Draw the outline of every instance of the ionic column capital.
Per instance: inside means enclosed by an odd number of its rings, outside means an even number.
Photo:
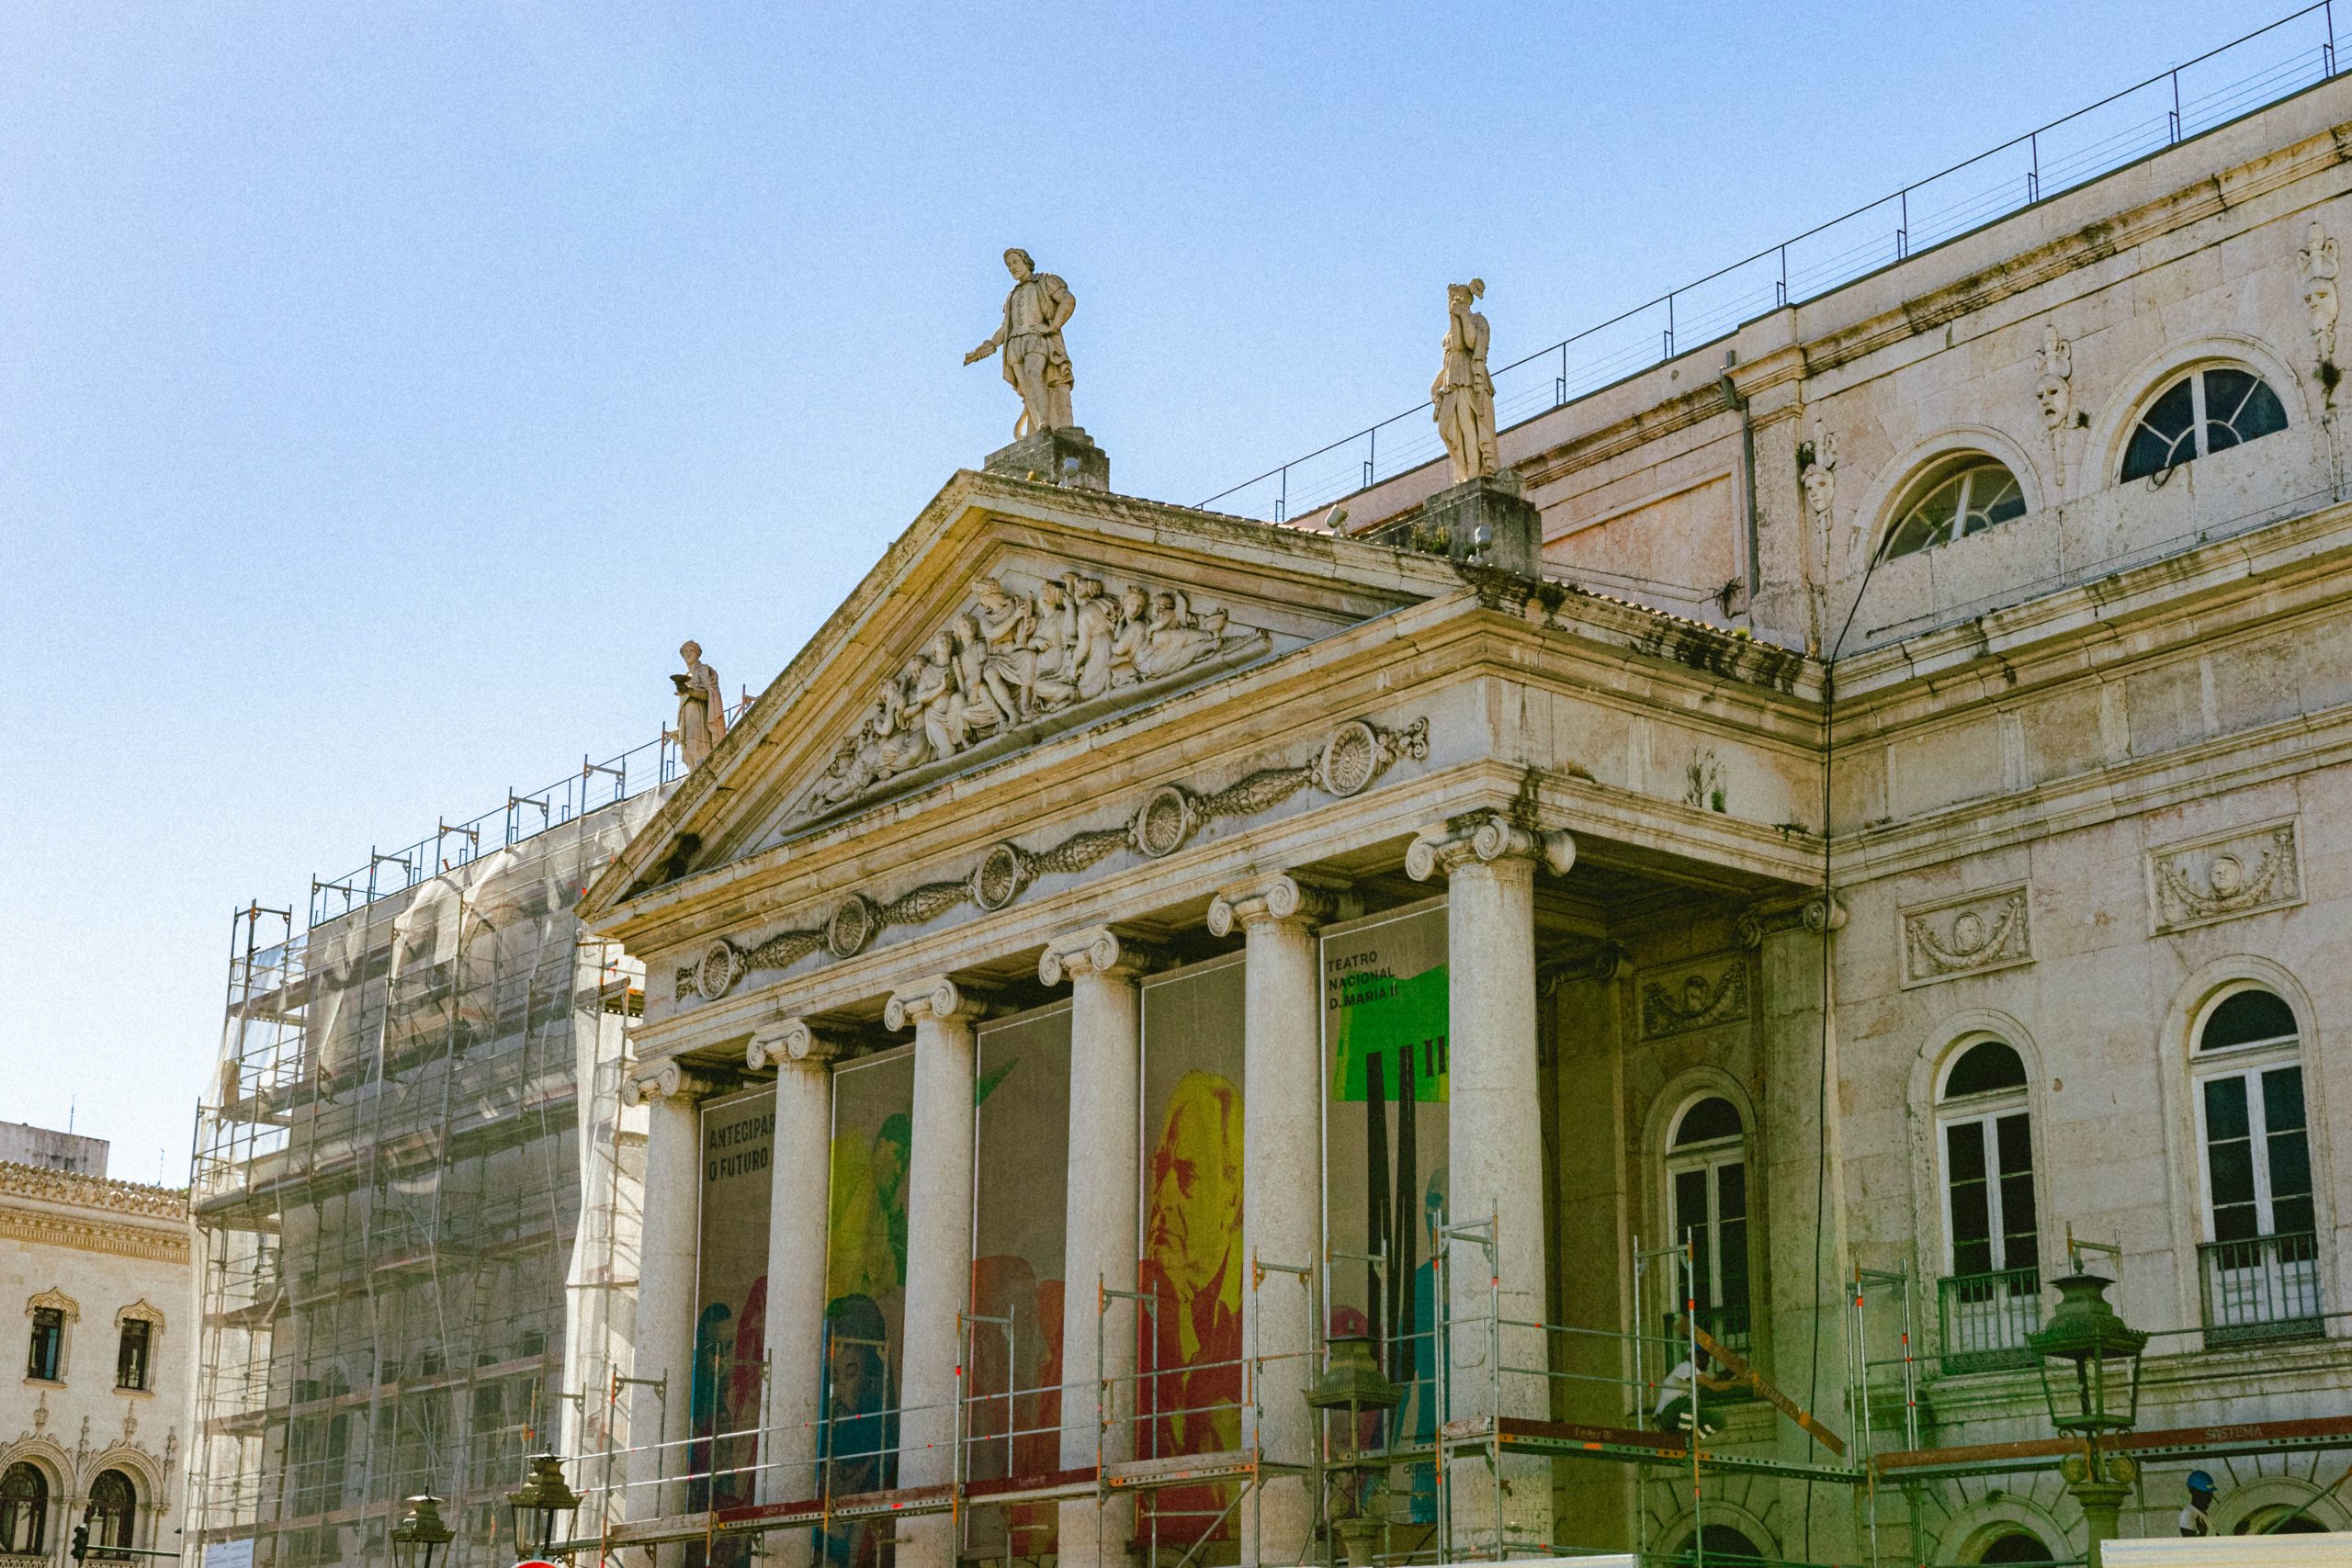
[[[791,1018],[771,1021],[756,1029],[746,1049],[747,1066],[753,1071],[788,1063],[820,1067],[844,1054],[848,1043],[841,1037],[820,1030],[806,1019]]]
[[[1556,874],[1565,874],[1574,864],[1577,851],[1573,838],[1567,831],[1530,829],[1515,822],[1499,811],[1489,809],[1464,814],[1422,829],[1408,850],[1405,869],[1415,881],[1427,881],[1442,874],[1449,876],[1464,865],[1486,865],[1509,859],[1538,862]]]
[[[1339,912],[1339,887],[1317,879],[1288,873],[1260,877],[1222,890],[1210,901],[1205,922],[1213,935],[1227,937],[1238,926],[1246,929],[1271,922],[1292,923],[1310,929],[1333,919]]]
[[[1134,979],[1165,965],[1165,956],[1155,948],[1123,936],[1105,925],[1080,930],[1050,940],[1040,955],[1038,972],[1041,983],[1050,987],[1091,975],[1115,979]]]
[[[941,1022],[975,1021],[990,1015],[989,998],[968,990],[952,976],[936,976],[906,985],[896,990],[886,1004],[885,1025],[895,1032],[927,1021]]]
[[[688,1070],[679,1060],[673,1058],[640,1066],[624,1077],[621,1091],[623,1104],[633,1107],[657,1100],[693,1102],[713,1092],[717,1086],[710,1080]]]
[[[1815,933],[1844,930],[1849,917],[1844,904],[1833,894],[1825,894],[1794,905],[1766,910],[1752,910],[1735,919],[1734,938],[1739,945],[1751,949],[1760,947],[1766,937],[1800,928]]]

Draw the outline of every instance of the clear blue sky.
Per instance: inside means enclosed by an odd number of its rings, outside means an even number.
[[[1975,5],[997,6],[459,4],[185,6],[16,0],[0,18],[0,711],[10,778],[0,817],[1,1114],[113,1138],[117,1175],[184,1179],[193,1107],[214,1059],[232,907],[301,900],[312,871],[330,874],[655,733],[682,637],[698,637],[729,687],[764,684],[948,475],[1004,441],[1016,409],[995,367],[958,362],[992,328],[1014,243],[1071,282],[1077,415],[1112,454],[1116,489],[1189,502],[1422,396],[1449,278],[1482,274],[1498,364],[2271,19],[2288,4],[1986,0]]]

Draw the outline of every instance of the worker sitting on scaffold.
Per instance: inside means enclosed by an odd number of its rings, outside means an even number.
[[[1712,1359],[1704,1349],[1691,1349],[1668,1371],[1658,1386],[1658,1398],[1652,1423],[1659,1431],[1690,1434],[1701,1438],[1713,1437],[1719,1427],[1708,1408],[1707,1393],[1727,1393],[1740,1386],[1737,1381],[1712,1376],[1707,1370]],[[1678,1316],[1671,1333],[1679,1346],[1690,1343],[1687,1324]]]

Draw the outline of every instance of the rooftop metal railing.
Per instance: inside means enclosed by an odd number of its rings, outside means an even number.
[[[2313,86],[2338,73],[2332,0],[2320,0],[2214,50],[1495,370],[1496,422],[1505,427],[1523,422],[1734,332],[1740,324],[1781,306],[1806,301]],[[1281,524],[1443,456],[1427,400],[1205,499],[1200,506]]]

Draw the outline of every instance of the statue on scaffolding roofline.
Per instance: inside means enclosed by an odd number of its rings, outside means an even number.
[[[1059,276],[1037,271],[1028,252],[1016,247],[1003,253],[1003,261],[1014,282],[1004,304],[1002,322],[990,337],[966,355],[963,363],[970,366],[1001,348],[1003,378],[1018,391],[1023,407],[1014,427],[1014,439],[1073,426],[1071,396],[1074,376],[1060,331],[1075,311],[1075,298]]]
[[[702,660],[700,644],[691,639],[681,645],[680,652],[686,664],[686,671],[672,675],[678,703],[677,726],[673,735],[679,745],[683,769],[691,770],[707,758],[726,729],[725,704],[716,671]]]
[[[1474,309],[1474,301],[1484,295],[1484,281],[1474,277],[1469,283],[1448,285],[1449,315],[1441,369],[1430,387],[1434,418],[1450,457],[1456,484],[1496,474],[1499,467],[1496,437],[1493,385],[1487,367],[1490,332],[1487,319]]]

